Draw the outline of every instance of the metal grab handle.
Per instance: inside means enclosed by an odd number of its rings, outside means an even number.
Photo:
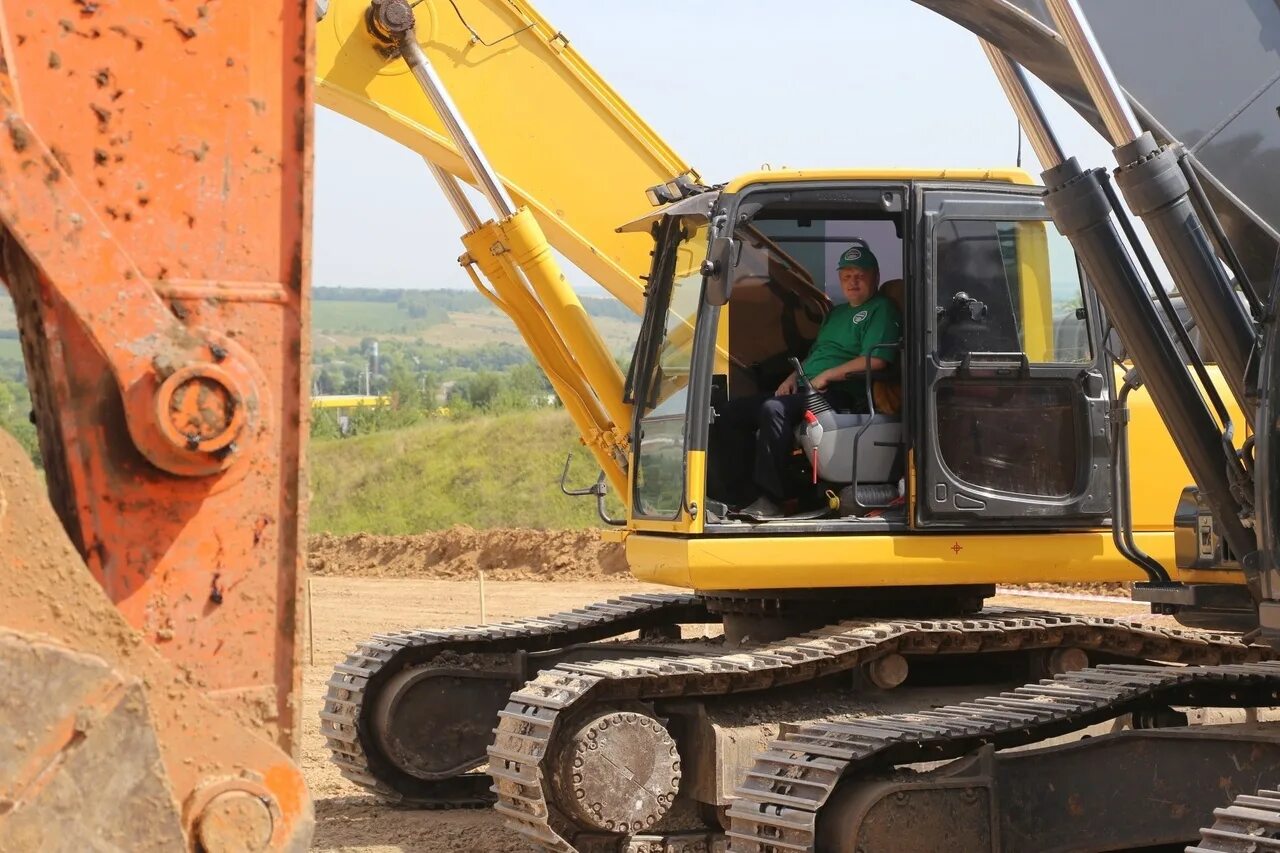
[[[972,373],[975,368],[975,361],[977,367],[993,370],[1010,367],[1010,361],[1017,365],[1020,376],[1025,377],[1030,375],[1030,363],[1028,355],[1024,352],[966,352],[962,358],[958,372],[962,374]]]
[[[567,487],[566,482],[573,456],[572,451],[566,456],[566,460],[559,483],[562,493],[570,497],[589,496],[594,496],[596,499],[598,515],[605,524],[612,526],[624,526],[626,523],[625,519],[615,519],[608,515],[605,506],[605,498],[608,492],[605,472],[601,470],[595,483],[590,486],[579,489],[571,489]]]

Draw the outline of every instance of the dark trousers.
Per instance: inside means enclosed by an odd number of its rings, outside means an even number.
[[[710,431],[708,485],[709,496],[735,506],[745,505],[763,493],[779,503],[795,494],[794,478],[787,476],[796,444],[794,435],[807,407],[807,396],[799,394],[783,396],[761,393],[731,400],[718,410]],[[854,409],[855,397],[842,388],[830,388],[823,394],[836,409]]]

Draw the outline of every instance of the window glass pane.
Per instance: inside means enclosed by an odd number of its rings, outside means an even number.
[[[1031,363],[1091,363],[1093,359],[1087,328],[1079,269],[1071,246],[1049,222],[1035,220],[1008,222],[985,220],[943,220],[935,230],[937,352],[942,360],[953,361],[975,352],[1025,353]]]
[[[1079,395],[1073,383],[1066,381],[1008,381],[961,380],[944,382],[937,389],[938,440],[943,462],[958,479],[983,490],[1052,498],[1065,498],[1074,492],[1078,473],[1078,432],[1077,403]]]
[[[684,494],[685,464],[685,428],[690,370],[696,321],[701,300],[702,276],[700,270],[707,244],[706,220],[690,220],[675,251],[670,298],[652,375],[642,386],[648,389],[643,405],[636,451],[635,514],[673,518],[678,515]]]

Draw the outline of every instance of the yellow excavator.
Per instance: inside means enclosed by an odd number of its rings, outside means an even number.
[[[601,467],[600,480],[578,493],[599,499],[604,520],[619,527],[636,577],[695,593],[632,596],[569,613],[481,628],[377,634],[333,672],[321,720],[334,759],[346,777],[393,801],[429,807],[485,803],[492,795],[515,829],[550,849],[702,849],[727,832],[734,849],[830,849],[787,821],[789,809],[809,809],[805,784],[775,781],[769,821],[748,813],[747,789],[766,777],[754,757],[772,738],[838,710],[840,713],[911,712],[977,699],[1000,685],[1114,663],[1245,663],[1270,656],[1232,636],[1180,633],[1089,617],[981,610],[998,583],[1148,580],[1155,605],[1193,627],[1256,628],[1257,612],[1245,582],[1204,511],[1202,456],[1179,453],[1133,354],[1042,188],[1017,169],[762,171],[709,187],[574,52],[567,39],[524,3],[413,7],[402,2],[331,3],[318,29],[317,99],[422,153],[466,229],[462,261],[478,287],[514,318]],[[778,386],[840,296],[833,284],[835,259],[857,237],[881,258],[883,286],[904,316],[898,375],[866,377],[900,404],[851,413],[810,401],[811,422],[797,434],[796,474],[827,493],[818,509],[762,522],[737,513],[709,481],[715,447],[711,424],[729,401]],[[1235,456],[1245,364],[1221,348],[1198,348],[1182,298],[1171,299],[1159,333],[1186,338],[1177,360],[1216,404],[1218,453]],[[555,264],[551,245],[644,316],[630,370],[624,378]],[[1064,161],[1020,71],[999,48],[988,47],[1044,163]],[[940,8],[968,25],[1027,11]],[[680,641],[687,622],[721,626],[717,641]],[[605,516],[606,483],[623,495],[627,516]],[[479,189],[491,212],[481,215],[458,186],[459,178]],[[1194,831],[1198,817],[1169,824],[1170,838]]]
[[[423,807],[492,803],[525,838],[553,850],[1119,849],[1185,843],[1230,798],[1200,842],[1206,850],[1270,841],[1278,812],[1271,785],[1280,747],[1261,710],[1280,703],[1273,436],[1277,375],[1272,313],[1275,189],[1264,154],[1278,14],[1265,4],[1200,8],[1195,43],[1173,51],[1146,31],[1169,16],[1143,4],[1089,3],[1106,51],[1070,0],[921,0],[979,35],[1046,171],[1041,187],[1019,170],[872,170],[756,172],[713,187],[670,151],[552,27],[521,0],[219,4],[11,1],[0,18],[0,208],[3,278],[15,301],[52,510],[11,442],[0,442],[0,662],[9,684],[0,714],[12,736],[0,745],[0,848],[305,849],[313,818],[295,753],[308,312],[311,103],[334,108],[421,152],[465,227],[463,265],[525,335],[603,474],[585,496],[622,495],[620,529],[635,576],[675,587],[516,623],[375,635],[335,667],[320,716],[329,747],[346,776],[385,798]],[[868,376],[868,412],[821,410],[797,434],[793,474],[831,497],[811,512],[764,522],[740,517],[709,480],[712,418],[731,400],[775,385],[840,298],[829,286],[835,258],[856,236],[871,244],[905,319],[896,375]],[[1248,629],[1242,636],[982,606],[997,582],[1136,580],[1135,595],[1188,624]],[[1057,150],[1019,65],[1061,93],[1117,145],[1117,185],[1152,233],[1178,287],[1176,301],[1157,282],[1105,172],[1087,171]],[[558,267],[552,246],[644,318],[628,374],[620,373]],[[1242,63],[1232,102],[1188,91],[1206,34],[1223,32]],[[1115,732],[1049,746],[1099,723]],[[478,213],[459,180],[475,186],[490,211]]]

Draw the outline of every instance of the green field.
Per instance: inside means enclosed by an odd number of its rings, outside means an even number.
[[[525,345],[514,324],[506,315],[476,291],[445,290],[385,291],[354,288],[316,288],[312,302],[313,349],[318,352],[331,347],[348,348],[369,337],[409,344],[440,346],[458,350],[469,350],[493,344],[510,344],[524,349]],[[610,351],[619,354],[629,354],[634,345],[640,320],[619,302],[608,297],[583,297],[583,303]]]
[[[339,300],[314,300],[312,304],[312,320],[315,330],[347,334],[376,333],[410,334],[429,328],[433,323],[427,318],[415,318],[394,303]]]
[[[541,411],[453,421],[437,420],[422,426],[352,438],[316,441],[311,444],[309,469],[312,498],[309,527],[311,532],[405,534],[463,524],[475,527],[522,526],[545,528],[579,528],[599,525],[594,499],[565,497],[557,486],[566,453],[576,451],[570,485],[584,485],[598,474],[564,411]]]

